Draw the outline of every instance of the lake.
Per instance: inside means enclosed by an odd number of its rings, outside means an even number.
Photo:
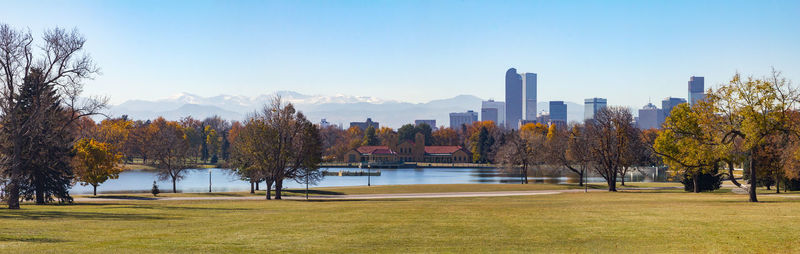
[[[434,184],[472,184],[476,183],[515,184],[520,184],[520,175],[516,173],[508,173],[498,169],[476,168],[402,168],[398,169],[380,169],[381,175],[368,177],[364,176],[325,176],[315,187],[366,186],[368,180],[374,185]],[[178,192],[208,192],[209,186],[209,174],[213,192],[245,191],[251,187],[248,182],[240,180],[230,169],[194,169],[186,171],[185,177],[177,183]],[[153,181],[156,180],[161,192],[171,192],[172,186],[170,181],[158,181],[156,172],[140,170],[129,170],[121,173],[118,179],[110,179],[98,187],[98,193],[141,192],[149,192],[152,186]],[[577,178],[571,177],[572,173],[565,176],[529,176],[529,183],[577,183]],[[638,173],[628,176],[625,180],[644,181],[663,180],[663,170],[656,174],[652,170],[645,175]],[[92,187],[76,184],[69,192],[73,194],[92,194]],[[306,186],[288,179],[284,184],[285,188],[303,188]],[[361,170],[354,168],[322,168],[331,172]],[[589,177],[589,182],[605,182],[601,177]]]

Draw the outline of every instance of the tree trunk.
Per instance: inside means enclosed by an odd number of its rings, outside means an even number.
[[[271,187],[272,183],[268,178],[266,181],[267,188],[266,189],[266,198],[267,200],[271,200]]]
[[[96,196],[97,194],[97,185],[92,185],[93,187],[93,195]]]
[[[621,179],[621,186],[625,186],[625,177],[627,170],[623,170],[622,172]]]
[[[528,184],[528,174],[527,165],[523,165],[522,171],[521,174],[522,179],[521,184]]]
[[[749,180],[750,184],[749,193],[749,201],[752,202],[758,202],[757,198],[756,189],[756,180],[757,176],[756,171],[756,166],[753,158],[752,157],[754,153],[751,151],[750,167],[749,174]]]
[[[584,186],[584,177],[585,171],[583,170],[581,170],[579,174],[579,186]]]
[[[21,147],[23,143],[23,139],[19,132],[15,134],[13,139],[14,141],[13,153],[11,162],[11,166],[8,170],[10,171],[9,184],[7,188],[8,192],[8,198],[7,203],[9,209],[20,209],[19,199],[20,197],[20,180],[22,172],[21,171],[20,166],[22,162],[21,153]],[[17,126],[16,124],[15,117],[11,115],[12,122],[11,126]]]
[[[282,198],[281,194],[282,184],[283,180],[282,179],[280,180],[276,180],[275,183],[275,187],[276,191],[275,198],[277,200],[281,200]]]
[[[260,181],[256,181],[255,184],[255,190],[260,190]]]
[[[255,192],[254,185],[255,187],[254,181],[251,180],[250,183],[251,186],[250,191],[251,194],[254,194]]]
[[[40,181],[39,180],[36,184],[35,195],[35,204],[40,205],[45,204],[45,200],[44,193],[42,190],[44,189],[41,185]]]
[[[617,191],[616,186],[616,174],[610,174],[609,179],[607,179],[608,189],[609,192],[615,192]]]
[[[7,188],[8,195],[7,200],[8,208],[11,209],[20,209],[19,198],[20,193],[19,192],[19,186],[17,182],[15,182],[19,180],[17,180],[12,177],[12,178]]]
[[[177,193],[176,184],[176,179],[174,176],[172,179],[173,191],[173,193]]]
[[[728,162],[728,170],[731,182],[738,187],[742,187],[740,183],[735,179],[733,172],[734,166],[733,162]]]
[[[698,183],[697,179],[699,174],[698,173],[694,173],[693,175],[692,173],[693,188],[693,192],[695,193],[699,193],[700,191],[698,184]]]
[[[780,194],[780,178],[776,173],[776,180],[775,178],[776,186],[776,193]]]

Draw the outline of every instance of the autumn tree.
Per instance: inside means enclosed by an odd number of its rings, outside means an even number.
[[[397,144],[399,141],[399,137],[397,133],[392,128],[388,127],[381,127],[377,132],[378,139],[380,140],[380,145],[389,146],[393,144]]]
[[[632,145],[631,133],[631,129],[635,128],[632,123],[633,118],[628,108],[620,107],[605,107],[598,111],[593,121],[586,121],[586,131],[588,135],[589,152],[591,163],[591,168],[607,181],[609,191],[616,191],[617,177],[623,172],[623,168],[629,165],[626,159],[631,149],[628,148]]]
[[[211,128],[212,127],[207,124],[205,134],[206,132],[205,141],[207,145],[207,149],[211,163],[216,163],[219,158],[220,151],[222,143],[221,135],[215,129]]]
[[[500,146],[495,158],[505,168],[511,170],[520,167],[521,183],[528,184],[528,173],[530,169],[537,168],[543,165],[547,162],[545,142],[546,142],[546,136],[544,132],[527,129],[525,131],[511,132],[505,140],[504,144]]]
[[[182,127],[176,122],[168,121],[160,117],[152,122],[148,127],[151,128],[152,138],[150,149],[152,158],[152,162],[155,167],[159,169],[159,178],[162,180],[172,180],[173,193],[177,193],[177,181],[181,180],[185,175],[185,170],[192,168],[196,166],[190,156],[189,143]]]
[[[261,155],[259,148],[267,140],[258,135],[268,134],[265,132],[261,132],[255,124],[242,125],[238,121],[232,125],[229,137],[232,145],[230,159],[227,163],[241,179],[250,182],[250,192],[255,194],[255,184],[267,178],[266,172],[259,163],[257,156]],[[271,184],[272,180],[267,180],[267,184]]]
[[[97,187],[109,179],[117,179],[123,168],[117,166],[122,157],[121,153],[115,151],[110,144],[98,141],[91,138],[85,138],[78,141],[74,146],[73,151],[74,155],[72,163],[77,181],[84,185],[91,185],[93,188],[93,195],[97,195]]]
[[[344,154],[350,149],[350,143],[349,136],[346,131],[333,126],[328,126],[320,129],[320,135],[322,140],[323,152],[323,159],[326,161],[343,161]],[[232,146],[231,151],[235,150],[234,146],[236,145],[231,140]]]
[[[580,125],[574,125],[570,128],[558,128],[557,125],[551,125],[548,130],[546,145],[548,162],[557,165],[562,166],[566,168],[577,175],[579,179],[579,186],[583,186],[584,182],[584,178],[589,165],[587,137],[586,136]]]
[[[365,134],[361,145],[366,146],[371,146],[380,145],[380,141],[377,136],[376,133],[376,129],[372,126],[370,126],[366,129]]]
[[[275,199],[282,199],[281,193],[284,180],[289,179],[308,181],[314,181],[323,177],[318,170],[318,165],[321,161],[322,153],[322,143],[318,128],[307,120],[303,114],[296,111],[291,103],[284,104],[280,97],[276,97],[260,111],[248,119],[242,132],[238,134],[240,142],[234,143],[237,147],[233,150],[241,150],[241,156],[247,156],[243,160],[252,163],[250,167],[262,170],[267,181],[268,189],[266,198],[271,199],[269,188],[274,182],[275,188]]]
[[[451,128],[446,128],[443,126],[432,132],[433,145],[442,146],[455,146],[460,144],[459,136],[457,131]]]

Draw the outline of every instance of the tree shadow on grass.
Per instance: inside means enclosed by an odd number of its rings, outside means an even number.
[[[103,205],[109,205],[104,207],[97,207],[100,209],[140,209],[163,210],[195,210],[218,211],[238,211],[255,210],[248,208],[236,208],[214,207],[206,207],[184,206],[172,206],[153,204],[114,204],[104,203]],[[82,203],[79,205],[96,205],[94,204],[90,204]]]
[[[92,199],[96,198],[107,199],[111,199],[132,200],[157,200],[157,198],[151,197],[132,196],[128,195],[98,195],[100,196],[96,196],[86,197]]]
[[[59,239],[51,238],[40,237],[20,236],[0,236],[0,242],[21,242],[44,243],[60,243],[67,242],[69,241]]]
[[[318,198],[312,198],[308,200],[302,199],[298,199],[288,200],[286,201],[305,202],[348,202],[357,201],[361,202],[366,201],[385,201],[396,202],[401,201],[406,202],[411,200],[407,199],[403,199],[401,198],[393,199],[342,199],[330,198],[332,199]]]
[[[89,212],[67,211],[45,211],[23,210],[8,210],[0,212],[0,219],[16,219],[37,220],[60,219],[91,220],[154,220],[171,219],[175,218],[149,214],[136,214],[114,213]]]

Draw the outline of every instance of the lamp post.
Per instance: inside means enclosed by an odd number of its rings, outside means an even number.
[[[210,168],[208,169],[209,175],[209,193],[213,192],[212,191],[212,169]]]
[[[308,194],[309,178],[309,172],[307,168],[306,170],[305,178],[306,182],[306,188],[305,192],[306,196],[306,200],[308,200]]]
[[[584,176],[585,180],[584,181],[585,193],[589,192],[588,191],[588,170],[584,169]]]

